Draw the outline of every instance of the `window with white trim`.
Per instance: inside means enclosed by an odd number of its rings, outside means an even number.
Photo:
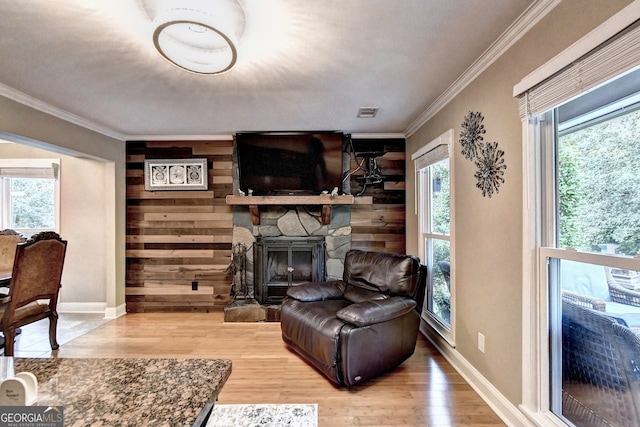
[[[59,159],[2,159],[0,163],[0,210],[3,229],[12,229],[28,237],[41,231],[59,231]]]
[[[640,152],[640,106],[635,99],[640,92],[640,70],[614,81],[555,109],[548,119],[540,122],[542,127],[551,127],[553,137],[541,145],[543,204],[549,206],[541,214],[542,231],[540,251],[540,271],[545,271],[548,294],[550,334],[549,360],[551,369],[550,388],[550,410],[557,417],[577,425],[586,422],[584,417],[615,425],[636,425],[640,419],[635,409],[633,391],[627,397],[616,388],[632,388],[638,374],[635,359],[640,363],[640,347],[634,352],[636,330],[640,330],[640,260],[632,258],[640,251],[640,163],[637,159]],[[610,95],[628,77],[631,85],[623,85],[629,92],[610,103]],[[614,324],[624,324],[628,336],[614,337]],[[592,107],[592,98],[605,99],[606,107]],[[575,118],[566,119],[575,110],[586,110]]]
[[[525,203],[523,279],[523,410],[539,425],[638,425],[640,421],[634,400],[640,397],[635,391],[639,370],[635,358],[640,353],[629,349],[635,343],[633,314],[640,304],[633,295],[640,258],[634,257],[640,248],[640,221],[635,220],[640,204],[640,165],[637,160],[640,149],[637,109],[640,56],[640,20],[640,4],[634,3],[514,87],[514,95],[519,96],[524,128],[525,156]],[[576,50],[592,43],[601,40],[592,50],[575,57]],[[627,339],[621,339],[615,331],[628,331]],[[561,62],[567,64],[564,69],[556,70]],[[617,26],[619,34],[611,32]],[[546,78],[539,77],[550,70]]]
[[[449,155],[453,131],[452,129],[413,154],[416,174],[416,203],[419,227],[419,257],[428,268],[427,285],[423,307],[423,318],[445,338],[452,342],[452,315],[454,303],[452,240],[451,235],[452,228],[451,201],[451,164]]]

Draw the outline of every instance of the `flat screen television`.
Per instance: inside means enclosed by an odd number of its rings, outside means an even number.
[[[349,136],[338,132],[319,132],[307,133],[293,132],[259,133],[236,133],[236,145],[239,173],[240,189],[247,193],[252,190],[254,195],[317,195],[324,191],[331,192],[336,186],[342,194],[343,154]]]

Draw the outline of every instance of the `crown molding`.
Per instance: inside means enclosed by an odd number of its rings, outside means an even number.
[[[234,139],[235,134],[219,134],[215,135],[126,135],[126,141],[206,141],[213,141],[230,140]],[[351,133],[352,139],[405,139],[405,135],[401,133]]]
[[[0,95],[14,101],[65,121],[117,140],[125,141],[125,135],[86,119],[49,104],[1,83],[0,84]]]
[[[527,8],[520,16],[471,66],[416,119],[403,133],[408,137],[412,135],[451,101],[481,74],[529,31],[535,25],[555,8],[563,0],[538,0]]]
[[[580,58],[602,45],[624,29],[631,26],[640,19],[640,2],[635,1],[622,9],[614,15],[547,62],[522,79],[521,81],[514,86],[513,93],[513,97],[518,97],[528,90],[541,83],[550,77],[561,71],[566,67],[575,62]]]
[[[481,56],[404,131],[396,134],[360,134],[356,138],[367,137],[375,137],[369,135],[379,135],[376,137],[389,137],[393,135],[402,138],[406,138],[412,135],[429,120],[434,116],[502,55],[537,23],[559,4],[562,0],[536,0]],[[0,83],[0,95],[22,104],[71,123],[114,139],[122,141],[131,140],[168,140],[180,138],[187,138],[192,140],[219,139],[227,139],[233,136],[225,135],[208,136],[200,135],[177,135],[173,136],[135,135],[125,135],[54,106]]]
[[[233,134],[218,134],[214,135],[126,135],[125,140],[128,141],[216,141],[233,140],[234,136]]]
[[[351,138],[354,139],[406,139],[405,135],[402,133],[351,133]]]

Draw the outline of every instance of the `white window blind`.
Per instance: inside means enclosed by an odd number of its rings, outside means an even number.
[[[0,162],[0,178],[29,178],[52,179],[59,180],[60,163],[60,159],[2,159]]]
[[[35,178],[54,179],[58,179],[58,173],[59,165],[53,163],[50,167],[0,167],[0,178]]]
[[[424,146],[412,154],[411,158],[414,162],[416,183],[414,195],[414,204],[415,214],[418,215],[418,203],[420,190],[420,171],[433,164],[449,157],[449,149],[453,142],[453,129],[450,129],[442,135]]]
[[[414,162],[416,172],[417,172],[439,161],[449,157],[449,148],[453,140],[453,129],[451,129],[425,146],[413,153],[411,157]]]
[[[598,86],[613,78],[631,71],[640,66],[640,21],[635,21],[633,24],[615,36],[573,62],[535,86],[528,88],[516,87],[513,94],[519,97],[521,119],[541,114],[564,103],[577,96]]]
[[[414,160],[416,172],[417,171],[421,170],[441,160],[445,159],[449,157],[449,153],[448,144],[443,145],[439,145]]]

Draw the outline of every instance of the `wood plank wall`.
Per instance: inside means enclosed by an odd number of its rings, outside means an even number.
[[[126,300],[127,312],[164,312],[179,311],[200,312],[221,311],[230,299],[231,278],[227,270],[231,258],[233,221],[232,208],[225,203],[225,195],[232,194],[233,140],[211,140],[205,141],[127,141],[127,195]],[[362,199],[365,203],[352,205],[352,248],[399,253],[405,252],[405,143],[404,139],[353,140],[356,150],[365,151],[385,150],[385,154],[376,160],[386,179],[383,185],[368,188]],[[206,158],[207,157],[209,186],[209,191],[176,191],[148,192],[144,190],[144,159]],[[362,187],[355,177],[363,175],[361,170],[351,177],[351,192],[355,195]],[[192,291],[193,281],[198,281],[198,290]],[[352,156],[351,171],[357,166]]]
[[[353,148],[356,153],[376,151],[385,152],[383,156],[376,158],[377,164],[385,178],[383,184],[368,187],[362,197],[371,197],[373,203],[355,203],[351,209],[352,237],[351,248],[356,249],[377,251],[404,254],[406,249],[405,236],[405,186],[406,182],[405,159],[405,139],[353,139]],[[363,187],[356,177],[364,175],[361,170],[351,176],[351,193],[355,195]],[[357,168],[357,161],[351,155],[351,171]]]
[[[222,310],[230,298],[231,277],[226,271],[229,264],[232,247],[232,208],[225,203],[225,196],[232,193],[232,166],[233,140],[217,141],[195,141],[127,142],[127,193],[126,304],[128,312],[191,311],[205,311]],[[144,191],[144,159],[196,158],[207,158],[209,191]],[[192,281],[198,281],[198,290],[192,290]]]

